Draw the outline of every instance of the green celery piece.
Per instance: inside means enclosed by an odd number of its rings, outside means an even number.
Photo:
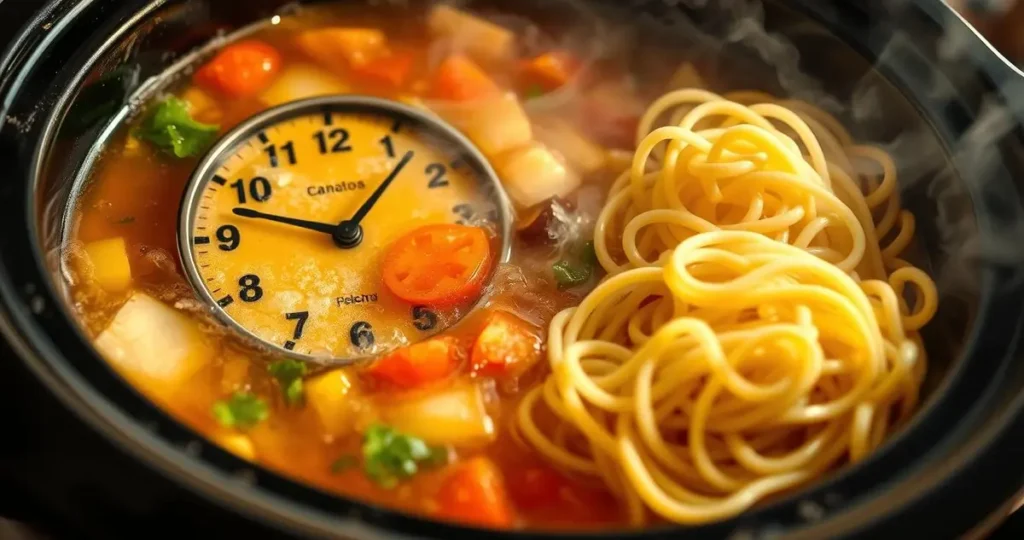
[[[269,418],[269,410],[266,403],[259,397],[254,394],[246,392],[236,392],[229,399],[216,402],[213,406],[212,411],[213,415],[223,427],[232,427],[242,429],[248,429]]]
[[[205,124],[194,120],[189,113],[187,102],[175,97],[170,97],[159,104],[145,120],[136,132],[136,136],[179,158],[191,157],[200,154],[214,141],[220,128],[216,125]]]

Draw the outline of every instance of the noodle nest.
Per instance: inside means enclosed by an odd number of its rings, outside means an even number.
[[[723,97],[700,89],[674,91],[657,100],[642,118],[633,164],[614,184],[597,223],[594,242],[598,258],[608,275],[578,306],[559,313],[550,324],[547,348],[551,372],[546,381],[527,394],[516,414],[517,433],[551,463],[567,472],[597,477],[625,503],[634,525],[654,518],[691,525],[734,516],[769,496],[807,484],[841,463],[861,461],[914,413],[927,365],[919,331],[936,313],[936,286],[927,274],[900,258],[914,239],[914,217],[900,207],[894,161],[881,149],[856,144],[835,118],[807,104],[748,92]]]

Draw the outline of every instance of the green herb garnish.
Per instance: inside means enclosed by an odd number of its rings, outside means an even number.
[[[446,463],[448,458],[446,449],[431,447],[421,439],[400,433],[388,426],[380,424],[374,424],[365,432],[363,446],[364,470],[367,476],[383,487],[389,489],[394,488],[399,482],[417,474],[422,466],[431,467]]]
[[[590,280],[598,263],[596,253],[592,242],[587,242],[579,248],[569,253],[569,257],[556,262],[552,268],[555,279],[560,289],[567,289],[581,285]]]
[[[358,465],[359,462],[357,457],[351,455],[347,455],[339,458],[332,463],[331,468],[331,474],[339,474]]]
[[[305,363],[292,359],[285,359],[273,363],[268,367],[268,371],[278,382],[286,401],[290,405],[296,405],[301,403],[304,397],[303,381],[302,377],[307,373],[307,367]]]
[[[223,426],[244,429],[253,427],[266,419],[269,415],[267,404],[259,397],[254,394],[246,392],[236,392],[229,399],[216,402],[213,406],[212,411],[213,415]]]
[[[136,132],[136,136],[179,158],[194,156],[205,150],[215,140],[220,126],[200,123],[194,120],[189,113],[187,102],[178,98],[171,97],[159,104],[144,121]]]

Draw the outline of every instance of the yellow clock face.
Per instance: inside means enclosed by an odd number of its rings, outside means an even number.
[[[369,98],[337,97],[285,105],[254,118],[222,139],[198,168],[183,203],[179,244],[184,266],[198,292],[225,323],[277,353],[318,361],[346,361],[375,355],[422,340],[451,326],[480,300],[476,297],[445,308],[411,304],[393,295],[383,281],[382,266],[386,250],[393,242],[414,230],[430,224],[460,223],[486,229],[495,261],[507,258],[509,210],[491,169],[477,151],[455,131],[430,116],[393,103]]]

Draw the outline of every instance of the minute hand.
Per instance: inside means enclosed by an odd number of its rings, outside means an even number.
[[[346,222],[348,226],[353,227],[359,225],[395,179],[414,156],[414,151],[408,151],[405,154],[388,176],[367,200],[362,205],[351,219]]]
[[[333,234],[337,226],[331,224],[321,223],[282,216],[268,214],[245,208],[234,208],[233,213],[238,216],[242,217],[267,220],[328,234]]]

